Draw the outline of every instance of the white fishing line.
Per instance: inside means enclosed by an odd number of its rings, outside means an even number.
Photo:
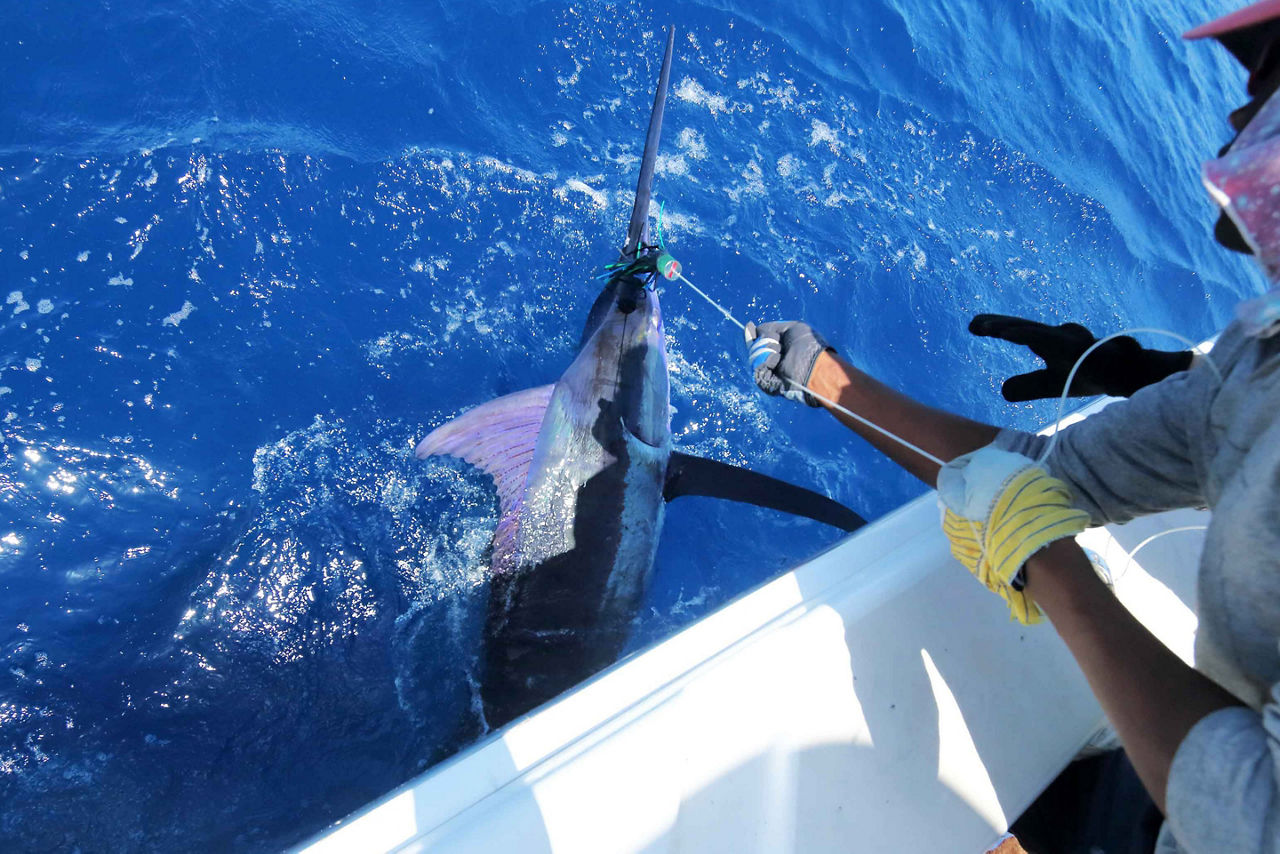
[[[1138,333],[1161,334],[1177,339],[1194,351],[1199,345],[1185,337],[1167,330],[1143,327],[1127,330],[1106,336],[1093,344],[1077,359],[1067,377],[1058,405],[1058,411],[1054,421],[1055,429],[1036,465],[1042,467],[1056,443],[1071,385],[1085,359],[1106,342],[1125,335]],[[901,437],[811,389],[806,385],[779,374],[780,378],[849,417],[941,467],[947,465],[945,461]],[[1127,571],[1138,551],[1159,537],[1173,533],[1196,530],[1204,530],[1205,526],[1195,525],[1169,529],[1148,537],[1129,552],[1120,576]],[[720,304],[686,278],[679,272],[675,277],[686,284],[736,326],[745,332],[745,325]],[[982,552],[981,560],[985,559],[986,545],[984,538],[980,537],[973,520],[966,519],[973,537]],[[1221,384],[1223,378],[1220,370],[1208,355],[1203,356]],[[1021,569],[1010,582],[1012,588],[1019,591],[1023,589],[1019,581],[1022,574]]]
[[[734,324],[740,329],[745,331],[745,325],[739,321],[728,311],[716,301],[686,278],[683,274],[677,274],[678,279],[686,284],[715,308],[727,319]]]
[[[1189,525],[1166,529],[1150,536],[1145,539],[1127,553],[1125,562],[1121,568],[1120,572],[1113,575],[1111,581],[1115,583],[1126,574],[1138,552],[1152,542],[1164,536],[1175,533],[1207,530],[1207,525]]]
[[[1101,346],[1111,340],[1128,335],[1144,333],[1168,336],[1185,344],[1193,351],[1198,347],[1197,343],[1177,333],[1159,328],[1136,327],[1111,334],[1097,341],[1084,351],[1076,361],[1068,375],[1058,404],[1057,413],[1053,423],[1055,429],[1037,463],[1042,467],[1055,446],[1062,427],[1061,423],[1064,415],[1066,403],[1073,380],[1086,358]],[[1221,384],[1223,380],[1221,371],[1207,354],[1201,354]]]
[[[1146,333],[1169,336],[1185,344],[1194,351],[1197,347],[1197,343],[1177,333],[1158,328],[1139,327],[1114,333],[1098,340],[1083,352],[1074,364],[1066,379],[1054,422],[1055,429],[1037,463],[1041,468],[1056,445],[1071,385],[1085,359],[1102,345],[1112,340],[1126,335]],[[803,391],[857,422],[888,438],[925,459],[941,467],[947,465],[945,461],[901,437],[815,391],[808,386],[784,376],[778,375],[784,382]],[[720,304],[679,272],[676,277],[704,299],[739,329],[745,331],[745,325]],[[1208,355],[1201,354],[1221,384],[1223,378],[1220,370]]]
[[[821,401],[856,421],[890,439],[941,467],[947,462],[920,448],[914,444],[841,405],[837,402],[816,392],[808,386],[784,376],[778,375],[782,380]],[[726,309],[686,278],[682,273],[676,277],[686,284],[713,306],[727,319],[745,332],[745,325],[736,318]]]

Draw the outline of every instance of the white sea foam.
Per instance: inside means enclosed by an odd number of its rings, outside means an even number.
[[[52,492],[59,492],[70,495],[75,493],[76,487],[77,475],[64,469],[59,469],[47,478],[45,485],[46,489]]]
[[[567,76],[556,76],[556,80],[562,89],[566,89],[577,84],[580,79],[580,75],[583,69],[583,65],[575,58],[573,58],[575,68],[573,72]]]
[[[737,187],[729,188],[726,192],[730,199],[736,202],[745,197],[763,196],[767,193],[763,178],[763,171],[760,164],[753,158],[742,171],[741,176],[746,183]]]
[[[54,307],[52,301],[48,299],[41,299],[37,305],[37,310],[38,314],[43,315],[51,313]]]
[[[538,179],[537,173],[525,168],[517,166],[487,155],[481,155],[475,161],[477,166],[487,168],[495,172],[510,175],[528,183],[535,183]]]
[[[815,147],[820,144],[825,144],[834,153],[838,153],[839,147],[839,139],[837,133],[826,123],[818,119],[811,120],[810,147]]]
[[[177,327],[183,320],[187,319],[196,308],[190,301],[184,301],[183,306],[177,311],[166,316],[162,321],[162,325]]]
[[[16,315],[22,313],[30,308],[29,304],[24,300],[22,291],[15,290],[10,293],[6,300],[6,305],[14,305],[13,314]]]
[[[700,82],[686,76],[680,82],[673,93],[678,99],[706,107],[712,115],[728,112],[730,107],[724,95],[710,93]]]
[[[706,232],[705,227],[697,216],[692,214],[667,208],[663,214],[663,229],[666,236],[685,234],[701,234]],[[651,202],[651,214],[656,217],[658,211],[652,210],[654,206]]]
[[[793,154],[788,153],[781,156],[777,162],[777,171],[780,176],[785,177],[790,177],[794,175],[798,169],[799,161]]]
[[[90,256],[90,251],[83,251],[77,254],[76,259],[79,262],[86,262]]]
[[[433,280],[436,280],[437,272],[442,272],[448,269],[451,263],[449,258],[444,256],[424,259],[416,258],[413,263],[409,265],[410,270],[417,273],[424,273]]]
[[[910,253],[912,261],[912,266],[915,271],[923,271],[927,264],[927,257],[925,253],[918,244],[913,244]]]
[[[556,193],[567,200],[569,191],[579,192],[585,195],[593,201],[597,207],[603,210],[608,207],[608,199],[605,193],[590,186],[580,179],[568,179],[565,184]]]
[[[126,277],[122,274],[117,274],[108,280],[108,285],[117,286],[132,286],[134,282],[131,277]]]
[[[428,358],[438,355],[438,337],[427,329],[411,333],[402,331],[385,333],[365,345],[366,360],[381,372],[384,377],[391,378],[394,364],[408,354],[422,354]]]
[[[704,612],[708,602],[714,601],[720,597],[720,588],[716,586],[708,586],[704,585],[699,588],[699,592],[686,600],[683,588],[679,594],[677,600],[670,608],[670,613],[674,616],[681,617],[688,616],[696,616]]]
[[[30,372],[38,371],[42,365],[42,361],[37,358],[25,358],[25,367]]]
[[[688,175],[689,167],[684,155],[667,155],[659,154],[655,162],[655,170],[657,174],[674,177]]]
[[[463,296],[469,304],[456,304],[448,306],[445,310],[446,321],[445,330],[445,339],[450,340],[454,332],[458,331],[464,324],[470,325],[475,333],[482,335],[492,335],[495,331],[496,326],[506,326],[505,321],[510,321],[510,313],[508,309],[502,308],[493,311],[482,301],[473,288],[468,288]]]
[[[686,127],[679,132],[675,143],[689,157],[696,160],[704,160],[707,155],[707,147],[704,136],[692,128]]]

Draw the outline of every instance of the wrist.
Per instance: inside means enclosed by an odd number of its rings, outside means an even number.
[[[1147,366],[1148,384],[1158,382],[1174,374],[1188,370],[1192,367],[1195,353],[1189,350],[1175,351],[1147,350]]]
[[[1106,587],[1098,576],[1087,556],[1073,538],[1068,537],[1054,541],[1028,558],[1024,566],[1025,591],[1053,619],[1061,618],[1066,611],[1074,609],[1087,611],[1093,608],[1091,601],[1100,591],[1106,592]]]
[[[849,376],[846,368],[838,359],[832,349],[825,349],[816,359],[808,381],[806,385],[814,392],[830,400],[838,400],[843,392],[850,384]]]
[[[1145,386],[1157,383],[1174,374],[1187,370],[1191,367],[1194,355],[1192,351],[1165,351],[1136,347],[1136,351],[1125,356],[1122,362],[1118,362],[1111,376],[1103,386],[1103,390],[1107,395],[1129,397]]]

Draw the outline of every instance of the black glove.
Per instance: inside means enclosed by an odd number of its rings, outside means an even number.
[[[821,402],[803,390],[800,385],[807,386],[817,359],[824,351],[831,349],[821,337],[805,323],[797,321],[749,323],[744,330],[748,351],[748,357],[757,385],[768,394],[781,396],[816,407],[821,406]]]
[[[1006,400],[1016,402],[1061,396],[1068,375],[1077,360],[1097,339],[1086,327],[1073,323],[1051,326],[1026,319],[1003,315],[979,314],[970,322],[969,331],[975,335],[998,338],[1028,347],[1047,364],[1044,369],[1011,377],[1003,383],[1002,392]],[[1127,397],[1139,389],[1190,367],[1193,355],[1190,351],[1168,352],[1144,348],[1133,338],[1126,336],[1108,341],[1091,354],[1077,371],[1070,390],[1071,397],[1105,395]]]

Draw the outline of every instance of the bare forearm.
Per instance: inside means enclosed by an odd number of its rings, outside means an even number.
[[[1036,554],[1026,564],[1026,590],[1047,615],[1083,671],[1091,687],[1116,730],[1134,766],[1153,799],[1163,812],[1169,772],[1176,750],[1193,725],[1213,711],[1240,703],[1233,696],[1180,660],[1131,615],[1099,579],[1082,550],[1071,539],[1057,541]]]
[[[924,405],[890,388],[845,362],[830,351],[818,357],[808,384],[817,393],[837,402],[882,428],[909,441],[940,459],[949,460],[989,444],[999,431],[994,427]],[[824,402],[823,406],[856,433],[931,487],[935,485],[938,471],[937,464],[859,422],[833,409]]]

